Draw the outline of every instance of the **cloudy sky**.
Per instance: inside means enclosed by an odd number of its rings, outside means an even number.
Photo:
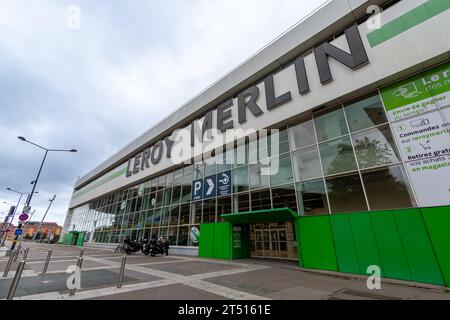
[[[196,94],[239,64],[323,3],[326,0],[168,0],[164,1],[146,0],[95,0],[38,0],[0,0],[0,27],[0,211],[6,212],[10,207],[2,202],[16,203],[19,197],[5,189],[9,187],[24,192],[31,191],[31,182],[35,177],[44,154],[42,150],[18,140],[16,136],[24,136],[29,140],[49,148],[77,148],[79,153],[51,153],[45,165],[31,206],[37,211],[32,220],[41,220],[50,197],[56,194],[57,198],[46,220],[63,223],[75,181],[105,160]],[[81,16],[77,20],[77,7]]]

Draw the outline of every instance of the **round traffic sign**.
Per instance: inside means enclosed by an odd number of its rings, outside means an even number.
[[[22,214],[19,216],[19,220],[23,222],[28,220],[29,216],[28,214]]]

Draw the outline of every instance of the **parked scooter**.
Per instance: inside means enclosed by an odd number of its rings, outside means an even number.
[[[143,250],[143,242],[141,241],[135,241],[137,240],[130,241],[129,237],[124,240],[124,251],[126,254],[130,254],[135,253],[141,250]]]
[[[148,245],[146,245],[143,251],[144,255],[149,255],[149,254],[153,257],[157,255],[158,254],[164,255],[164,254],[168,255],[169,251],[169,242],[165,239],[161,237],[159,240],[153,239],[149,241]]]

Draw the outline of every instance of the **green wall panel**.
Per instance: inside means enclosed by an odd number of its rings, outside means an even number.
[[[427,228],[437,257],[446,285],[450,288],[450,239],[449,235],[450,229],[450,207],[437,207],[435,208],[425,208],[421,210]]]
[[[382,263],[383,270],[386,277],[389,278],[412,281],[412,279],[408,263],[404,251],[403,247],[393,215],[392,211],[386,211],[382,212],[371,212],[370,217]]]
[[[330,219],[333,233],[339,272],[349,273],[356,274],[360,274],[360,270],[354,243],[348,215],[346,213],[341,215],[332,215]]]
[[[428,236],[419,209],[409,209],[407,210],[397,210],[394,215],[398,228],[410,269],[413,280],[417,282],[421,282],[439,285],[445,285]]]
[[[384,274],[375,239],[369,215],[368,213],[356,213],[348,215],[349,219],[354,241],[357,257],[359,262],[360,270],[360,275],[367,275],[367,268],[372,265],[376,265],[381,267],[383,277]]]
[[[232,259],[232,227],[230,223],[216,223],[214,233],[214,258],[221,259]]]
[[[200,227],[199,251],[199,256],[202,257],[209,258],[213,258],[214,256],[214,234],[215,224],[202,224]]]
[[[315,217],[310,217],[300,218],[298,223],[300,240],[301,242],[301,255],[303,266],[306,268],[326,270],[333,271],[337,271],[337,264],[335,251],[331,229],[329,216],[319,216]]]

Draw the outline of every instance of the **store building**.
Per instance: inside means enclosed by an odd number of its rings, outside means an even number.
[[[450,254],[447,234],[450,227],[450,23],[450,0],[365,1],[361,0],[334,0],[325,5],[102,164],[77,181],[63,231],[86,232],[88,244],[115,244],[127,237],[135,239],[164,236],[170,241],[175,252],[224,259],[266,257],[298,260],[301,267],[366,275],[370,266],[380,266],[383,277],[450,286]],[[378,15],[368,15],[374,8],[381,11]],[[219,141],[219,132],[227,137]]]

